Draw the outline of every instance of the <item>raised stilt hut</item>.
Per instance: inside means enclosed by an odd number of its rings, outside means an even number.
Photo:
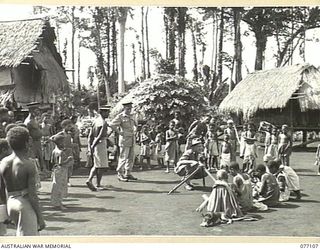
[[[277,126],[284,124],[288,124],[293,131],[304,131],[304,140],[307,131],[320,131],[320,71],[314,66],[307,64],[298,64],[294,65],[270,70],[258,71],[250,74],[235,87],[232,92],[228,94],[219,107],[221,111],[226,112],[238,118],[240,123],[249,120],[257,123],[260,121],[267,121]]]

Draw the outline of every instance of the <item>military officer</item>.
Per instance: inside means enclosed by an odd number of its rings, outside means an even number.
[[[117,171],[117,176],[120,182],[121,181],[138,180],[131,174],[132,170],[134,161],[134,148],[135,128],[136,124],[131,113],[132,109],[132,102],[127,102],[122,104],[123,106],[123,112],[116,116],[111,122],[110,126],[115,132],[119,134],[119,146],[120,150],[119,155]]]

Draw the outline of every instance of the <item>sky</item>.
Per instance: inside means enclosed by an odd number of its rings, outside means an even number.
[[[149,34],[150,48],[156,48],[164,57],[165,52],[164,39],[164,29],[162,13],[162,8],[152,7],[149,10]],[[242,36],[243,50],[243,77],[249,72],[254,72],[255,50],[255,41],[252,33],[249,32],[249,36]],[[306,52],[306,62],[314,65],[320,67],[320,60],[317,52],[320,51],[320,41],[319,43],[320,34],[319,30],[307,31]],[[10,5],[0,4],[0,20],[6,20],[21,19],[29,17],[32,13],[32,5]],[[134,79],[132,62],[132,55],[131,44],[136,42],[136,38],[133,31],[127,31],[125,35],[125,44],[126,48],[125,63],[125,80],[129,82]],[[80,73],[81,83],[86,85],[88,84],[87,73],[89,66],[95,66],[96,62],[94,54],[89,50],[81,47],[80,52],[81,63],[80,64],[81,68]],[[191,34],[187,31],[186,36],[187,53],[186,58],[187,78],[192,78],[193,59],[192,54]],[[212,51],[212,26],[209,22],[205,27],[206,35],[208,44],[204,59],[204,64],[211,65]],[[275,60],[274,56],[275,46],[275,42],[272,38],[268,40],[268,45],[265,65],[265,69],[270,69],[275,67]],[[128,16],[127,23],[127,27],[134,27],[140,33],[141,14],[139,6],[135,8],[133,20]],[[70,33],[70,27],[66,26],[59,32],[60,48],[62,49],[62,45]],[[224,51],[232,55],[233,53],[233,42],[229,41],[224,44]],[[294,58],[294,63],[303,63],[302,59],[297,52]],[[66,68],[71,70],[71,54],[69,54]],[[242,33],[248,29],[245,23],[241,24]],[[137,52],[138,57],[136,63],[139,68],[141,61]],[[151,61],[151,72],[155,67]],[[71,45],[69,42],[68,53],[71,51]],[[202,57],[198,50],[198,58]],[[229,76],[226,69],[225,77]],[[76,41],[76,49],[78,45],[78,41]],[[138,68],[136,72],[141,72]],[[77,53],[76,55],[76,64],[77,62]],[[70,72],[68,74],[71,80]]]

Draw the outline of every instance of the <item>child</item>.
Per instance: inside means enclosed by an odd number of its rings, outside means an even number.
[[[318,168],[318,173],[317,174],[319,177],[320,173],[320,143],[317,148],[316,155],[316,160],[315,164]]]
[[[279,136],[278,154],[278,158],[281,159],[282,164],[286,166],[289,166],[290,162],[291,161],[289,161],[292,150],[292,140],[290,135],[289,134],[288,125],[284,124],[282,127],[281,132]]]
[[[209,170],[217,169],[219,168],[218,163],[219,152],[218,145],[218,139],[215,124],[209,124],[209,130],[206,135],[205,138],[205,154],[208,161]]]
[[[50,139],[54,141],[54,138],[59,135],[63,135],[64,139],[64,148],[69,149],[68,152],[71,154],[68,156],[72,156],[73,158],[73,151],[72,140],[71,131],[73,127],[72,121],[68,119],[66,119],[61,122],[61,126],[63,130],[59,132],[55,135],[53,135]],[[68,170],[68,186],[71,186],[69,179],[71,177],[73,170],[73,165],[69,165]]]
[[[178,134],[176,130],[175,129],[175,123],[174,121],[170,121],[169,126],[169,130],[166,131],[166,136],[165,155],[165,161],[167,165],[167,168],[165,172],[168,173],[170,172],[169,168],[171,162],[173,162],[175,166],[177,162],[179,148],[178,147]]]
[[[156,134],[155,143],[156,147],[155,149],[155,153],[157,161],[159,166],[163,167],[164,165],[164,152],[165,136],[162,130],[162,126],[160,125],[159,124],[156,128],[157,136]]]
[[[266,167],[264,165],[260,164],[259,164],[256,169],[256,174],[258,178],[259,178],[261,183],[257,188],[255,195],[254,195],[256,199],[266,205],[271,207],[277,205],[279,201],[280,193],[279,187],[278,183],[276,179],[271,173],[267,173],[266,171]]]
[[[41,143],[42,141],[42,149],[43,157],[45,165],[45,171],[49,171],[50,169],[50,165],[49,167],[51,155],[54,148],[54,146],[53,142],[49,140],[52,135],[53,135],[53,131],[52,127],[49,123],[49,116],[46,114],[44,114],[43,117],[42,122],[40,126],[42,134]]]
[[[70,148],[64,148],[65,142],[65,137],[61,134],[55,136],[54,141],[56,146],[52,153],[52,163],[54,164],[52,172],[52,182],[51,201],[52,205],[56,208],[62,210],[66,208],[63,206],[62,201],[67,195],[68,183],[68,171],[69,167],[73,164],[73,158],[70,154]]]
[[[243,163],[243,172],[247,172],[254,169],[256,164],[257,152],[256,153],[257,150],[255,142],[256,141],[254,129],[254,125],[253,124],[249,124],[248,127],[248,132],[247,130],[244,136],[245,146],[245,147]]]
[[[224,135],[224,140],[221,144],[221,148],[220,153],[221,151],[220,160],[220,168],[222,169],[226,168],[228,172],[228,168],[229,168],[232,156],[232,147],[229,141],[229,135],[227,134]]]
[[[7,232],[6,222],[8,218],[7,212],[6,199],[6,193],[4,183],[2,178],[0,176],[0,205],[1,209],[0,218],[0,236],[2,236],[6,234]],[[6,139],[2,139],[1,137],[0,142],[0,161],[5,157],[11,154],[10,150],[9,145]]]
[[[247,126],[249,126],[245,123],[243,126],[243,128],[241,133],[240,144],[240,149],[239,156],[242,160],[244,156],[245,146],[245,140],[244,138],[247,131]]]
[[[148,127],[147,125],[143,125],[141,130],[140,137],[140,158],[141,170],[143,169],[142,164],[143,166],[143,160],[146,159],[147,161],[147,168],[150,169],[150,162],[151,150],[150,146],[151,140],[148,129]]]
[[[274,159],[278,158],[277,157],[278,151],[278,141],[277,128],[273,127],[271,132],[270,139],[270,144],[266,150],[266,151],[265,155],[269,155]]]
[[[79,168],[80,166],[80,154],[81,148],[80,135],[80,131],[77,125],[77,123],[78,117],[74,115],[75,116],[72,116],[70,120],[72,121],[72,127],[71,131],[72,141],[73,154],[74,160],[75,161],[74,168]]]

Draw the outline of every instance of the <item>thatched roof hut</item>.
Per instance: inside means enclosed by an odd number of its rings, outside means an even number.
[[[308,64],[301,65],[300,64],[269,70],[257,71],[248,75],[245,79],[238,83],[232,92],[228,94],[219,107],[221,111],[242,115],[245,120],[252,116],[256,117],[258,116],[262,119],[267,119],[276,123],[288,123],[294,126],[301,126],[310,125],[310,119],[312,118],[312,126],[316,126],[320,123],[318,114],[316,121],[312,114],[320,111],[320,71],[314,66]]]
[[[54,94],[58,94],[62,91],[66,90],[68,85],[66,75],[62,66],[62,60],[56,49],[54,42],[56,38],[53,28],[46,19],[41,18],[39,19],[33,19],[14,21],[0,21],[0,100],[3,104],[11,99],[22,105],[29,102],[35,101],[43,103],[54,103]]]

